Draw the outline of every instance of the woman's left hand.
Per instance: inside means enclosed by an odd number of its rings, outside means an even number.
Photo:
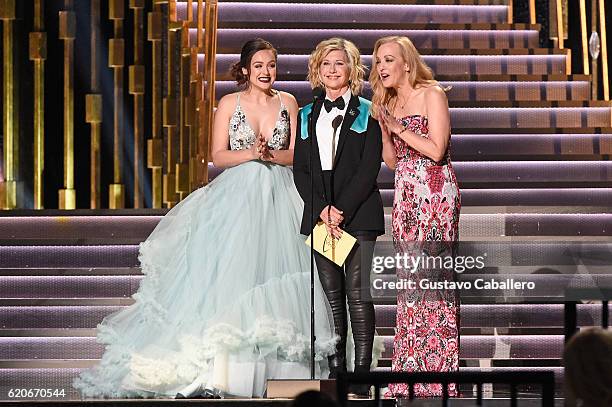
[[[381,106],[380,110],[380,116],[382,121],[382,125],[385,127],[388,132],[398,135],[404,130],[404,126],[397,121],[384,106]]]
[[[263,161],[271,161],[274,159],[274,155],[272,154],[270,150],[267,142],[264,136],[260,135],[258,139],[258,140],[260,144],[260,151],[259,149],[260,154],[259,159]]]

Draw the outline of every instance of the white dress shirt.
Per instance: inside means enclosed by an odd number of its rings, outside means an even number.
[[[343,111],[334,106],[328,113],[323,105],[316,123],[316,133],[322,170],[324,171],[332,169],[332,146],[333,130],[332,123],[335,118],[339,115],[345,116],[351,96],[351,91],[350,88],[341,96],[344,100],[345,104]],[[337,151],[338,142],[341,124],[336,133],[334,151]]]

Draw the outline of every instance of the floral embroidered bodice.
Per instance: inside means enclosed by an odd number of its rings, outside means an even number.
[[[241,150],[250,148],[255,141],[256,135],[252,128],[249,124],[245,113],[240,106],[240,93],[238,93],[236,106],[235,110],[230,119],[229,126],[229,141],[231,150]],[[289,113],[283,102],[279,92],[280,107],[278,117],[272,135],[268,141],[268,147],[272,150],[279,150],[288,149],[290,142],[290,122]]]

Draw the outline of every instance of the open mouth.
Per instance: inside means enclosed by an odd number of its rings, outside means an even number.
[[[259,81],[265,83],[269,83],[271,82],[271,78],[269,77],[262,77],[258,78]]]
[[[383,81],[387,79],[389,76],[389,74],[385,73],[381,73],[380,76]]]

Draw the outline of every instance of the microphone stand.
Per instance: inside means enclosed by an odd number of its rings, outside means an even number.
[[[311,231],[310,254],[310,279],[311,325],[311,336],[310,340],[311,344],[311,380],[315,380],[315,310],[314,303],[315,295],[314,254],[314,233]],[[313,229],[315,225],[314,204],[314,176],[313,172],[314,164],[314,122],[313,118],[316,105],[323,97],[323,92],[315,90],[313,97],[313,107],[310,115],[308,124],[310,156],[310,178],[311,208],[310,212],[311,226]]]

